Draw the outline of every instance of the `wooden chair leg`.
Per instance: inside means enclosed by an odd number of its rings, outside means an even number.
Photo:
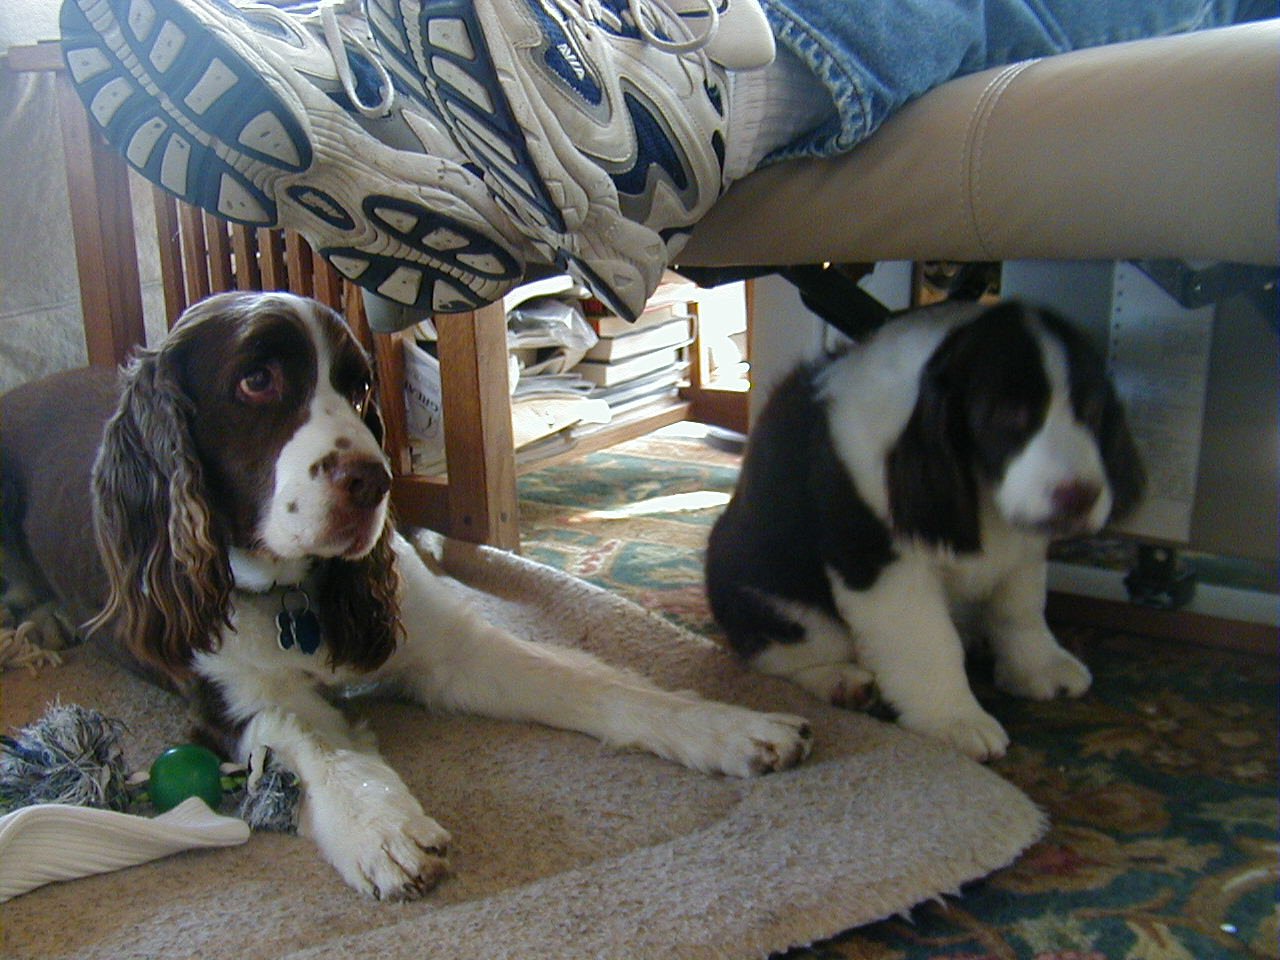
[[[512,550],[519,550],[519,538],[514,447],[512,430],[505,314],[500,302],[470,314],[436,317],[442,386],[442,402],[448,472],[449,532],[451,536]]]

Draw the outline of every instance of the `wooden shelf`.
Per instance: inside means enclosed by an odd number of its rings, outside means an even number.
[[[608,424],[588,425],[574,429],[571,445],[551,450],[544,455],[522,459],[518,450],[515,471],[521,475],[577,459],[586,455],[647,434],[663,427],[689,419],[691,407],[688,402],[673,396],[655,400],[627,411]],[[401,508],[408,506],[413,515],[444,515],[446,510],[446,492],[449,479],[447,473],[436,475],[406,474],[395,479],[395,495]]]
[[[591,425],[574,431],[574,446],[517,464],[517,473],[523,474],[568,461],[650,433],[662,427],[688,419],[690,414],[690,404],[675,397],[659,399],[627,411],[607,424]]]

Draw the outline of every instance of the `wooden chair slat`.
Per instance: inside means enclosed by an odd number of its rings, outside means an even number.
[[[161,188],[152,186],[152,203],[155,216],[156,233],[167,327],[171,328],[188,304],[186,284],[182,266],[181,227],[175,198]]]
[[[342,296],[341,291],[342,279],[332,265],[318,253],[312,250],[312,262],[314,298],[338,310],[342,310]]]
[[[211,292],[224,292],[235,289],[234,276],[232,268],[231,248],[228,236],[228,223],[204,211],[202,217],[208,252],[209,276]]]
[[[77,245],[77,261],[87,354],[91,365],[116,366],[125,360],[132,346],[145,341],[140,283],[127,168],[92,129],[86,113],[65,74],[60,74],[56,85],[61,133],[68,162],[66,173],[73,229]]]
[[[186,204],[179,204],[178,209],[179,222],[182,241],[183,262],[187,288],[191,303],[205,298],[212,293],[208,265],[208,255],[201,212]]]
[[[241,224],[234,224],[231,229],[231,240],[236,289],[243,290],[263,290],[256,230]]]
[[[312,267],[310,247],[300,235],[293,231],[285,231],[285,245],[288,282],[288,289],[297,294],[304,296],[313,296]]]
[[[283,231],[276,229],[258,229],[259,264],[263,290],[289,290],[287,267],[285,257],[285,240]]]

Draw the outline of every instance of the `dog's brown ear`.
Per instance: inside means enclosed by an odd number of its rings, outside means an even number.
[[[142,351],[126,371],[120,406],[107,424],[93,473],[95,535],[110,584],[107,606],[90,624],[91,631],[107,627],[138,662],[181,683],[188,675],[193,652],[215,650],[221,629],[228,621],[232,575],[226,553],[204,494],[201,464],[195,456],[188,425],[192,409],[173,372],[176,359],[171,351]]]
[[[384,424],[377,401],[377,384],[372,384],[369,389],[368,395],[360,409],[362,421],[372,434],[380,446],[383,442],[385,434]]]
[[[392,518],[388,516],[381,535],[369,554],[359,560],[327,559],[318,572],[319,614],[332,668],[350,666],[364,672],[378,668],[391,656],[403,631],[398,608],[398,573],[391,544],[394,526]]]

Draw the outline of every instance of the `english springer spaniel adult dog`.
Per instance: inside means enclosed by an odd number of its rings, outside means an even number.
[[[390,473],[379,443],[381,425],[371,394],[371,365],[339,316],[313,301],[286,294],[225,294],[192,306],[158,348],[141,351],[118,384],[112,375],[77,370],[12,391],[0,405],[6,513],[23,555],[72,612],[100,609],[89,630],[118,644],[136,665],[185,694],[194,708],[201,738],[242,762],[267,748],[302,780],[301,826],[350,886],[381,899],[416,898],[446,873],[449,836],[421,807],[366,734],[353,728],[321,691],[377,684],[438,708],[541,723],[591,734],[611,744],[641,748],[702,771],[748,776],[788,767],[807,755],[811,735],[804,721],[670,693],[581,653],[522,641],[488,624],[439,578],[389,520]],[[93,525],[102,563],[91,561]],[[93,524],[88,496],[92,463]]]
[[[754,426],[734,496],[712,531],[706,561],[707,589],[713,612],[737,652],[759,671],[790,678],[823,699],[847,706],[865,706],[873,683],[904,726],[947,740],[973,758],[1001,757],[1009,740],[1000,723],[980,707],[967,682],[959,620],[974,612],[995,653],[997,685],[1008,692],[1036,699],[1083,694],[1092,680],[1085,666],[1056,642],[1044,620],[1047,546],[1052,539],[1090,533],[1134,506],[1146,482],[1123,412],[1100,359],[1081,335],[1054,315],[1010,303],[988,308],[949,305],[900,316],[845,354],[800,367],[778,387]]]

